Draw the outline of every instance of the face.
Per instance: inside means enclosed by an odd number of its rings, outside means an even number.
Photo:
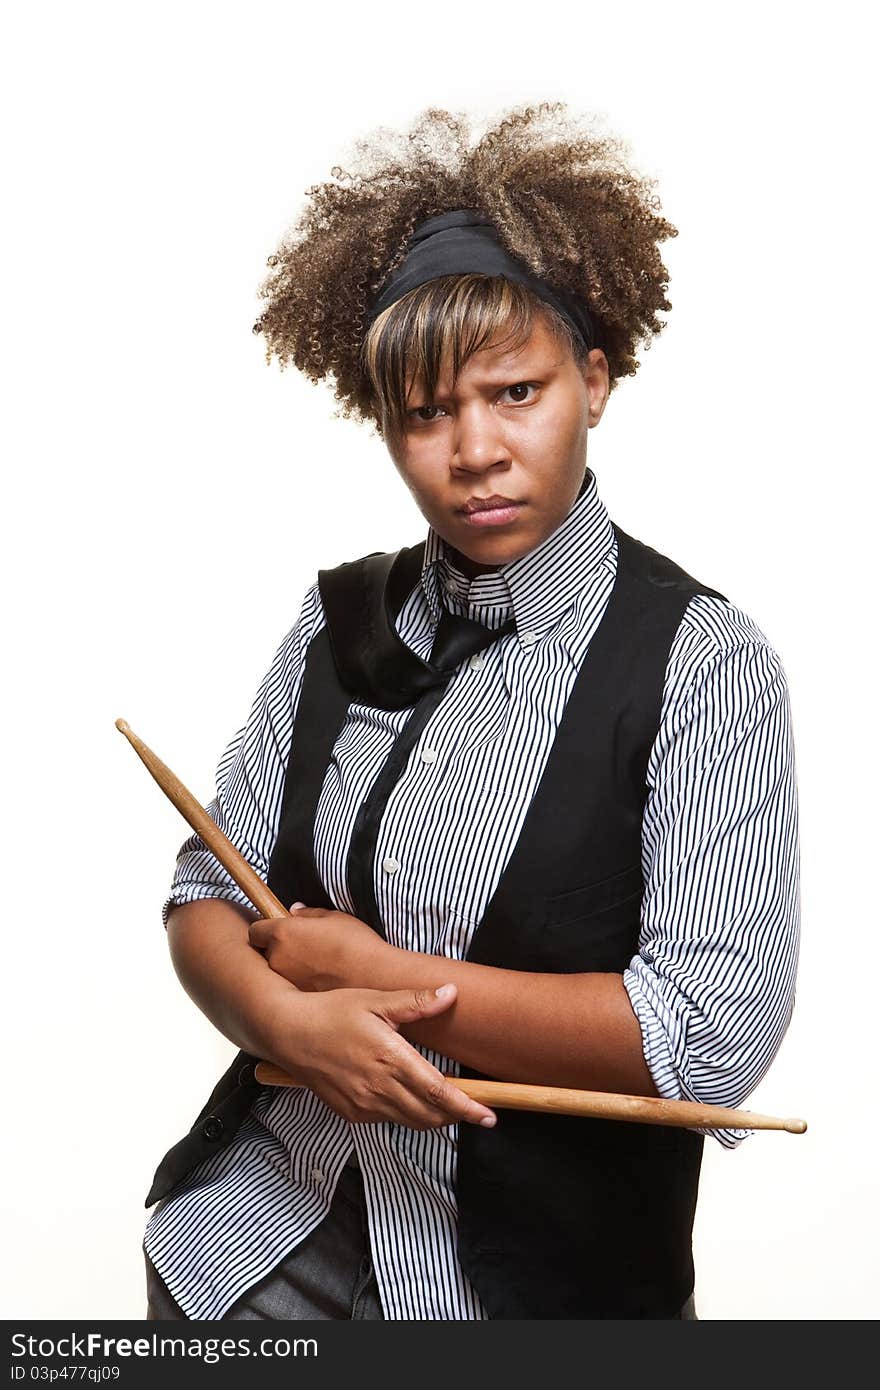
[[[453,390],[448,364],[443,366],[434,399],[428,401],[419,382],[412,383],[407,400],[407,416],[402,438],[388,441],[390,455],[428,523],[457,551],[462,570],[471,577],[517,559],[535,548],[562,523],[578,495],[586,467],[588,431],[600,421],[609,392],[608,362],[600,348],[592,350],[585,364],[576,363],[569,350],[556,339],[543,316],[536,313],[530,337],[518,348],[490,345],[472,356],[461,370]],[[489,510],[475,509],[475,502],[504,498],[508,504]]]

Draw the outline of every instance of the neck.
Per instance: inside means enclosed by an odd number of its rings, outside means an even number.
[[[450,545],[451,559],[455,566],[471,580],[481,574],[497,572],[500,566],[484,564],[474,561],[460,552],[456,547]]]

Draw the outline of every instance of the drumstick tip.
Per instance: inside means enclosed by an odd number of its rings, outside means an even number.
[[[126,720],[119,718],[115,720],[115,727],[124,734],[131,732]]]
[[[808,1127],[806,1121],[802,1119],[790,1119],[785,1121],[784,1129],[787,1132],[795,1134],[802,1134],[806,1132]]]

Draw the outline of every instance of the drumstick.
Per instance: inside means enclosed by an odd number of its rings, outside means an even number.
[[[629,1095],[466,1078],[454,1077],[447,1078],[473,1099],[488,1106],[692,1128],[729,1128],[781,1130],[802,1135],[807,1129],[804,1119],[780,1119],[737,1109]],[[124,719],[116,719],[115,726],[124,735],[162,790],[223,866],[264,919],[290,916],[287,907],[276,897],[181,781],[131,729]],[[254,1074],[259,1083],[278,1086],[294,1086],[302,1084],[274,1064],[259,1061]]]
[[[270,919],[290,915],[287,909],[251,867],[206,811],[178,778],[132,730],[124,719],[116,719],[115,726],[127,739],[160,787],[242,890],[264,919]]]
[[[487,1106],[612,1119],[621,1121],[696,1128],[743,1128],[755,1130],[782,1130],[792,1133],[806,1132],[806,1122],[799,1119],[782,1119],[741,1110],[689,1102],[677,1102],[656,1098],[449,1076],[449,1080],[473,1099]],[[282,1069],[270,1063],[260,1062],[255,1069],[256,1079],[265,1084],[282,1086],[294,1084]]]

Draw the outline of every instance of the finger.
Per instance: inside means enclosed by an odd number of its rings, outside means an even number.
[[[461,1122],[479,1124],[487,1128],[495,1125],[497,1117],[492,1109],[473,1099],[437,1070],[424,1084],[426,1088],[422,1093],[426,1105],[431,1109],[439,1112],[446,1117],[445,1123]]]
[[[394,1051],[389,1046],[389,1068],[377,1091],[384,1093],[387,1085],[395,1083],[405,1089],[408,1099],[409,1124],[414,1116],[432,1126],[457,1122],[478,1123],[490,1128],[498,1119],[491,1108],[473,1099],[434,1066],[407,1040],[398,1035],[394,1040]]]
[[[260,950],[265,949],[269,942],[272,930],[268,919],[258,918],[249,924],[248,930],[249,944],[256,949]]]
[[[454,1002],[457,996],[457,987],[453,984],[446,984],[437,989],[401,990],[388,992],[375,1005],[376,1011],[381,1013],[388,1021],[396,1024],[415,1022],[421,1018],[433,1016],[440,1013]]]
[[[430,1069],[427,1074],[400,1078],[389,1077],[383,1087],[385,1102],[395,1108],[397,1121],[415,1129],[435,1128],[461,1122],[480,1124],[487,1128],[495,1125],[496,1117],[493,1111],[473,1100],[435,1069]]]
[[[462,1121],[493,1126],[497,1118],[491,1109],[473,1100],[447,1080],[436,1068],[429,1068],[427,1072],[416,1072],[413,1077],[415,1092],[448,1116],[447,1122]],[[457,987],[451,982],[434,990],[396,991],[386,994],[384,1004],[378,1010],[391,1024],[408,1023],[440,1013],[457,999]],[[409,1051],[421,1060],[421,1055],[408,1044]]]

